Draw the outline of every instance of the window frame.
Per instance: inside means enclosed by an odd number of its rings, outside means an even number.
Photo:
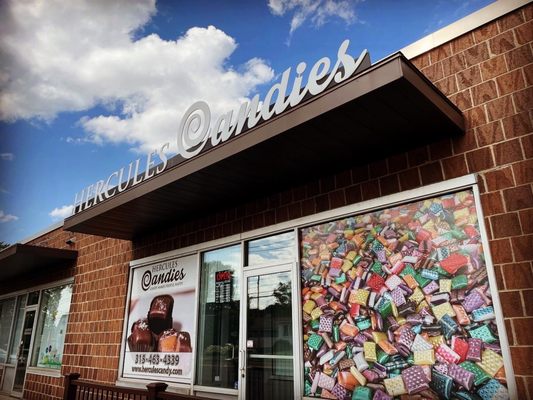
[[[38,372],[49,371],[57,371],[60,373],[63,363],[57,368],[38,366],[38,360],[36,361],[36,365],[32,365],[35,356],[36,336],[37,332],[36,331],[42,321],[43,317],[41,308],[43,304],[43,292],[47,290],[62,289],[70,285],[71,287],[71,295],[69,303],[69,308],[65,328],[65,339],[67,334],[69,315],[70,317],[70,309],[72,302],[72,298],[74,290],[74,286],[73,283],[67,284],[54,285],[40,290],[38,302],[39,303],[25,307],[25,311],[36,309],[36,317],[34,322],[31,343],[31,349],[28,358],[29,364],[26,369],[31,369]],[[63,348],[64,350],[65,343],[63,343]]]
[[[61,280],[35,286],[29,288],[8,293],[0,296],[0,300],[12,297],[16,297],[36,291],[40,292],[39,297],[39,301],[37,304],[29,306],[25,305],[23,306],[24,310],[24,314],[28,311],[35,310],[38,314],[41,300],[41,292],[44,290],[66,285],[70,284],[74,287],[74,276]],[[32,374],[53,377],[61,377],[61,368],[57,369],[35,367],[27,365],[26,370],[26,374],[30,373]],[[33,356],[33,348],[35,335],[35,331],[39,315],[35,318],[30,346],[30,350],[28,356],[29,361]],[[13,319],[9,338],[10,346],[14,339],[13,334],[13,325],[14,319]],[[0,366],[9,367],[16,367],[16,364],[6,364],[2,363]],[[69,316],[70,314],[70,308],[72,304],[72,296],[69,308]],[[68,319],[67,321],[67,332],[68,330]]]
[[[302,228],[354,215],[366,213],[385,208],[417,201],[467,189],[472,190],[475,199],[483,248],[486,249],[485,260],[488,277],[493,296],[493,302],[504,362],[504,366],[507,376],[507,385],[511,399],[516,397],[516,383],[507,336],[490,249],[480,196],[477,173],[464,176],[399,192],[321,212],[261,228],[213,240],[155,255],[131,261],[129,272],[133,267],[192,254],[198,254],[198,268],[201,268],[201,253],[241,243],[243,253],[247,251],[247,242],[253,240],[294,230],[296,234],[295,247],[296,268],[299,269],[298,231]],[[301,326],[302,311],[300,306],[297,317],[299,322],[294,328],[300,335],[298,343],[295,347],[294,379],[298,380],[299,392],[295,392],[295,397],[305,399],[314,400],[303,396],[303,337]],[[215,393],[238,396],[238,390],[228,389],[220,389],[195,385],[195,376],[190,385],[171,385],[179,389],[188,389],[188,393]],[[140,388],[144,382],[137,380],[133,382],[119,377],[117,384],[137,384]],[[125,337],[122,337],[119,372],[122,370],[122,365]],[[198,300],[199,290],[197,290],[196,307],[196,326],[198,326]],[[193,368],[196,368],[196,356],[193,356]],[[243,254],[242,259],[247,261],[247,255]],[[123,335],[127,328],[123,326]],[[130,297],[129,287],[127,301]]]

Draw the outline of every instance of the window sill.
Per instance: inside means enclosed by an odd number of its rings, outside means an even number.
[[[62,377],[60,369],[51,369],[35,367],[28,367],[26,370],[27,373],[29,373],[37,375],[53,377],[60,378]]]

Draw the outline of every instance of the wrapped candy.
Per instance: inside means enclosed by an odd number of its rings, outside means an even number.
[[[492,398],[506,392],[500,346],[496,329],[494,312],[477,221],[474,196],[468,190],[304,228],[301,232],[302,315],[304,334],[304,356],[306,369],[305,394],[314,397],[344,399],[378,399],[389,400],[393,397],[405,399]]]

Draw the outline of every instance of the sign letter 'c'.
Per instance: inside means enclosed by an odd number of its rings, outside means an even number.
[[[210,135],[210,131],[211,115],[209,105],[203,101],[199,101],[190,106],[181,120],[178,132],[177,139],[178,151],[183,157],[188,159],[193,157],[200,153],[204,147]]]

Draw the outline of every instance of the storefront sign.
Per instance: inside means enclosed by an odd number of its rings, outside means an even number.
[[[193,346],[195,334],[194,316],[195,302],[195,291],[197,280],[197,255],[192,255],[132,269],[131,292],[124,347],[123,377],[189,383],[193,373],[192,368]]]
[[[163,172],[166,168],[168,161],[166,152],[171,144],[165,143],[159,150],[155,150],[147,154],[144,159],[139,158],[134,162],[129,163],[127,177],[125,173],[126,166],[114,172],[105,180],[101,180],[85,188],[80,192],[75,195],[74,208],[74,214],[88,208],[125,190],[134,186],[143,181]],[[161,163],[155,167],[156,163],[156,156],[160,159]],[[140,174],[141,166],[145,166],[144,173]]]
[[[364,50],[357,59],[347,53],[350,40],[345,40],[340,46],[337,53],[337,60],[333,66],[331,60],[327,57],[320,58],[309,70],[307,81],[303,87],[304,76],[307,66],[306,62],[300,62],[296,68],[296,75],[291,85],[289,84],[292,68],[286,69],[281,76],[281,81],[271,87],[261,102],[258,94],[250,101],[242,103],[238,111],[230,111],[218,117],[212,127],[212,117],[210,107],[205,101],[199,101],[190,106],[182,118],[178,128],[177,139],[178,154],[187,159],[194,157],[202,152],[208,142],[214,147],[238,135],[246,129],[250,129],[262,122],[264,122],[288,109],[297,105],[308,95],[315,96],[321,93],[334,83],[339,83],[370,66],[368,51]],[[171,143],[166,143],[146,156],[142,163],[140,158],[129,164],[127,178],[124,167],[112,173],[107,179],[96,182],[75,195],[74,214],[84,210],[164,171],[167,166],[167,154]],[[160,158],[161,164],[155,166],[156,157]],[[143,165],[145,173],[141,173]]]
[[[281,82],[274,84],[260,103],[259,95],[255,95],[251,101],[242,103],[234,119],[234,112],[230,111],[218,117],[213,127],[211,127],[211,113],[209,105],[203,101],[196,102],[186,111],[179,126],[177,143],[179,154],[185,158],[191,158],[199,154],[208,142],[215,146],[226,141],[233,136],[239,135],[245,127],[252,128],[262,120],[265,121],[285,111],[289,106],[293,107],[300,103],[307,94],[317,95],[324,91],[332,82],[340,83],[354,74],[370,66],[367,49],[363,51],[357,60],[346,53],[350,40],[346,40],[338,47],[337,60],[331,70],[331,60],[327,57],[323,57],[314,64],[309,71],[307,82],[302,89],[303,75],[307,66],[305,62],[300,62],[296,68],[296,75],[289,93],[289,80],[291,73],[291,68],[286,69],[282,75]]]

